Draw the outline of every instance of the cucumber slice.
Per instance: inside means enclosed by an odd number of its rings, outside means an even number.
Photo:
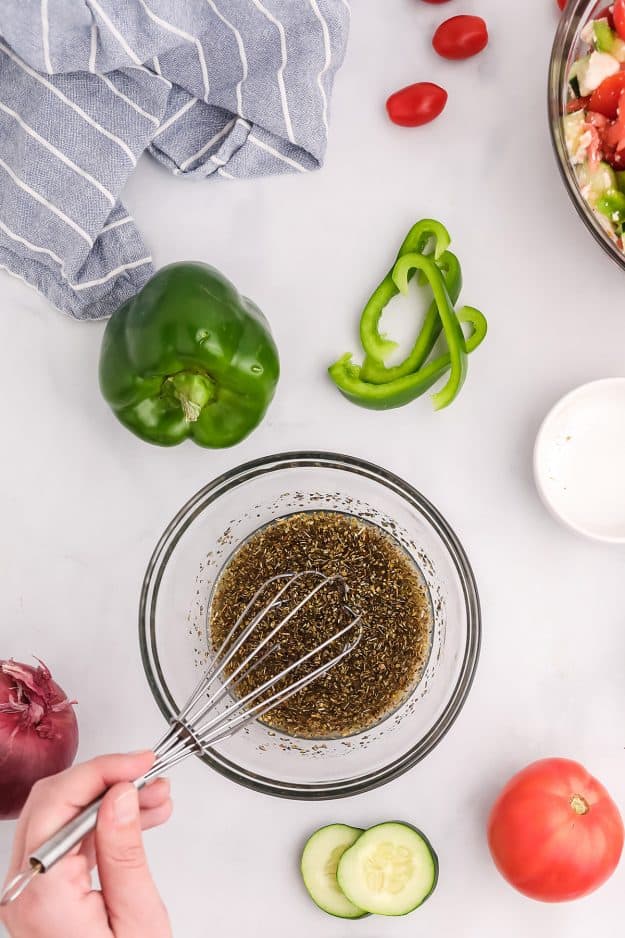
[[[570,69],[568,78],[569,82],[574,78],[579,81],[579,74],[586,71],[590,62],[590,53],[574,61]]]
[[[355,919],[365,916],[366,912],[346,898],[339,888],[336,873],[338,864],[345,851],[352,846],[363,833],[362,829],[356,828],[341,824],[331,824],[316,831],[308,840],[303,851],[301,861],[301,871],[304,883],[309,894],[317,906],[329,914],[340,918]]]
[[[433,849],[423,834],[412,826],[399,822],[387,822],[369,829],[343,854],[338,865],[337,876],[339,887],[350,901],[369,912],[389,916],[399,916],[408,914],[422,904],[434,890],[438,877],[438,859]]]
[[[567,152],[571,161],[574,165],[578,164],[584,160],[588,147],[584,135],[586,131],[586,120],[584,111],[577,111],[564,115],[562,119],[565,141]]]
[[[574,98],[580,98],[580,92],[578,79],[574,76],[569,78],[569,82],[570,88]]]
[[[596,168],[591,171],[587,162],[585,162],[576,167],[576,175],[584,196],[591,207],[595,207],[598,201],[609,191],[617,189],[617,180],[613,169],[606,162],[599,162]]]

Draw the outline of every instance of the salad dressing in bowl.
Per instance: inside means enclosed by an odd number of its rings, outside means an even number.
[[[233,781],[275,796],[315,800],[350,796],[384,784],[420,761],[440,742],[459,714],[471,686],[479,653],[481,625],[477,590],[469,562],[449,524],[421,494],[397,476],[362,460],[328,453],[300,452],[267,457],[239,466],[208,484],[187,502],[166,529],[154,551],[144,579],[139,616],[141,651],[147,680],[166,720],[182,706],[214,652],[207,621],[220,579],[241,548],[257,534],[302,513],[338,513],[355,532],[364,530],[369,538],[385,537],[410,570],[409,582],[425,591],[429,621],[428,641],[397,661],[406,665],[404,679],[395,681],[391,712],[391,695],[352,732],[334,714],[331,730],[341,735],[313,739],[275,728],[259,720],[249,723],[241,732],[206,749],[199,758]],[[308,570],[324,558],[313,552],[305,558]],[[409,616],[424,605],[423,592],[408,611]],[[415,651],[421,646],[423,663]],[[348,579],[358,578],[354,568]]]
[[[273,577],[285,573],[303,573],[311,568],[327,576],[341,575],[347,586],[347,595],[335,584],[320,591],[276,636],[275,650],[236,685],[236,696],[240,698],[264,684],[348,624],[353,615],[345,612],[345,601],[352,612],[361,616],[362,633],[357,646],[337,665],[271,711],[262,721],[276,730],[303,739],[343,738],[369,730],[399,707],[419,681],[431,648],[431,603],[423,577],[410,555],[387,533],[375,525],[340,512],[323,510],[296,513],[272,522],[252,534],[231,556],[217,580],[208,613],[209,643],[212,650],[219,648],[257,590]],[[251,651],[308,592],[311,584],[304,579],[290,595],[287,605],[270,611],[226,668],[226,675],[231,675]],[[325,657],[316,656],[297,670],[295,677],[303,677],[341,650],[334,645],[327,648]],[[294,675],[282,680],[284,687]]]

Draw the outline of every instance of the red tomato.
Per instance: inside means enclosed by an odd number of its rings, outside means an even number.
[[[618,106],[616,119],[604,130],[603,137],[603,143],[605,147],[609,149],[614,148],[618,154],[625,149],[625,91],[622,91],[620,97]]]
[[[613,5],[609,5],[601,10],[595,17],[595,19],[607,19],[610,26],[614,30],[615,26],[613,11]]]
[[[528,766],[509,781],[492,809],[488,825],[489,846],[497,868],[507,881],[522,893],[532,898],[548,902],[564,901],[580,897],[596,889],[612,874],[620,859],[624,840],[624,828],[618,809],[603,786],[578,763],[564,759],[545,759]]]
[[[419,82],[406,87],[396,92],[389,97],[386,103],[387,110],[390,118],[393,122],[401,126],[413,127],[428,123],[438,117],[445,107],[448,96],[446,91],[434,83],[426,82]]]
[[[625,39],[625,0],[615,0],[613,5],[612,14],[614,22],[614,26],[621,39]]]
[[[475,55],[482,51],[488,43],[488,33],[486,23],[481,17],[469,15],[458,15],[447,20],[438,27],[433,37],[432,44],[436,52],[442,57],[455,60],[464,59]]]
[[[619,101],[622,93],[625,88],[625,72],[622,71],[606,78],[592,94],[590,98],[589,106],[590,110],[600,113],[611,119],[615,119],[617,116]]]
[[[587,109],[589,105],[590,100],[590,96],[583,97],[577,98],[571,100],[567,102],[566,109],[567,113],[573,113],[577,111]]]

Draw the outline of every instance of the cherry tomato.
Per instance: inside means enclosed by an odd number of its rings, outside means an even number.
[[[436,52],[442,57],[454,60],[465,59],[481,52],[488,43],[488,33],[486,23],[481,17],[469,15],[458,15],[447,20],[438,27],[433,37],[432,44]]]
[[[620,97],[625,87],[625,72],[617,72],[617,73],[605,79],[594,92],[590,95],[589,110],[597,112],[611,119],[616,119]]]
[[[612,10],[612,14],[614,22],[614,26],[621,39],[625,39],[625,0],[615,0]]]
[[[387,100],[386,105],[390,119],[397,125],[410,127],[419,126],[430,122],[440,115],[446,104],[448,97],[447,92],[438,85],[428,82],[419,82],[406,87],[392,94]]]
[[[613,12],[613,6],[609,5],[601,10],[595,17],[596,20],[603,19],[607,19],[609,25],[613,30],[615,27]]]
[[[612,874],[620,859],[624,840],[624,828],[618,809],[603,786],[578,763],[564,759],[545,759],[528,766],[509,781],[493,807],[488,824],[489,846],[497,868],[508,882],[530,898],[551,902],[564,901],[580,897],[598,888]]]
[[[615,149],[615,153],[622,153],[625,148],[625,91],[622,91],[620,97],[617,109],[617,118],[604,129],[602,142],[605,148],[609,150]]]
[[[573,113],[577,111],[589,108],[590,96],[586,96],[573,99],[567,102],[566,109],[567,113]]]

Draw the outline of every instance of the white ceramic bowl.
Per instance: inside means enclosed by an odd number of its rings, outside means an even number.
[[[611,543],[625,543],[625,378],[608,378],[586,384],[569,393],[556,404],[544,420],[537,437],[534,453],[534,473],[539,494],[552,513],[570,528],[588,537]]]

